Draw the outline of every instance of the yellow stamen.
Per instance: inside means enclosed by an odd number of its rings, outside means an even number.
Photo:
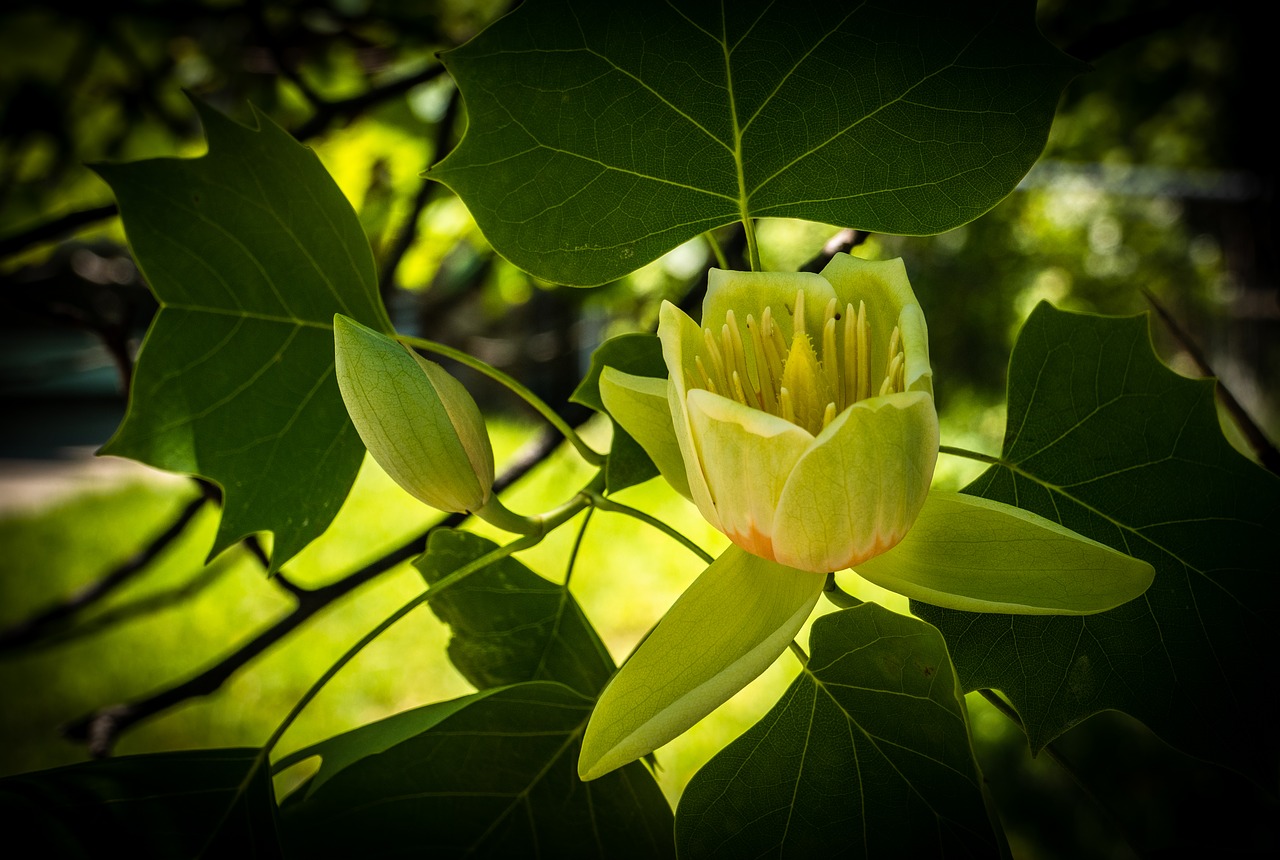
[[[822,429],[826,429],[834,419],[837,413],[836,404],[832,402],[828,403],[824,411],[822,422]]]
[[[863,400],[871,395],[870,364],[870,334],[866,316],[866,307],[864,301],[860,301],[856,324],[857,330],[856,334],[858,359],[857,366],[858,379],[856,400]]]

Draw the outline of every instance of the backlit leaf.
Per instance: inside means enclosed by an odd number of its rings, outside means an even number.
[[[284,826],[291,849],[300,855],[366,857],[415,856],[659,858],[673,856],[671,811],[651,775],[638,762],[590,784],[577,780],[576,765],[581,738],[593,702],[559,684],[534,681],[480,695],[426,731],[346,766],[301,802],[284,807]]]
[[[387,332],[391,328],[378,296],[372,254],[352,208],[313,153],[261,114],[259,130],[248,129],[199,104],[210,152],[199,159],[161,159],[96,168],[115,192],[133,253],[161,305],[139,355],[126,419],[102,452],[133,458],[163,469],[201,475],[221,485],[225,495],[224,511],[214,547],[215,553],[252,532],[271,531],[275,537],[271,565],[277,568],[327,528],[354,480],[365,450],[346,414],[334,377],[333,316],[338,311]]]
[[[496,250],[537,276],[570,284],[595,285],[626,274],[699,233],[738,220],[764,216],[791,217],[899,234],[939,233],[979,216],[1012,190],[1043,148],[1061,88],[1081,68],[1042,39],[1033,22],[1034,3],[993,2],[956,4],[932,0],[850,3],[826,0],[797,3],[638,0],[607,5],[578,0],[529,0],[469,43],[442,56],[464,96],[470,122],[462,144],[428,174],[457,191]]]
[[[1103,318],[1059,312],[1044,303],[1027,319],[1010,363],[1007,431],[1001,465],[991,467],[965,491],[1019,506],[1154,565],[1155,581],[1143,596],[1107,613],[1082,617],[1021,616],[970,614],[913,603],[914,611],[943,630],[965,689],[988,687],[1003,690],[1021,714],[1034,750],[1093,713],[1114,708],[1136,717],[1184,751],[1236,768],[1269,786],[1276,780],[1276,734],[1280,713],[1258,674],[1258,657],[1270,652],[1274,626],[1270,611],[1277,599],[1275,535],[1280,532],[1280,482],[1238,454],[1222,436],[1214,409],[1213,382],[1183,379],[1161,364],[1152,352],[1144,318]]]
[[[942,638],[933,627],[870,604],[816,619],[811,632],[811,660],[772,711],[697,772],[677,807],[677,843],[681,857],[979,857],[999,855],[999,842],[989,823],[978,770],[970,747],[964,703]]]

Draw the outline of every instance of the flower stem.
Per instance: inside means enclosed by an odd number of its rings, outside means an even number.
[[[707,231],[702,234],[709,246],[716,260],[719,267],[724,270],[730,269],[723,250],[714,235],[713,231]]]
[[[431,340],[405,335],[396,335],[397,340],[407,345],[450,358],[485,375],[506,387],[526,402],[555,427],[590,465],[599,466],[603,464],[606,456],[589,447],[583,439],[547,404],[529,389],[512,377],[489,364],[462,351]]]
[[[962,448],[951,446],[939,445],[939,453],[966,458],[993,465],[1005,465],[1004,461],[999,458]]]
[[[746,239],[748,254],[748,260],[751,271],[758,272],[762,271],[762,266],[760,258],[758,245],[755,232],[755,224],[754,219],[745,216],[742,220]]]
[[[714,562],[714,556],[708,553],[691,540],[670,526],[642,511],[611,500],[597,491],[587,494],[592,506],[603,511],[624,514],[645,523],[669,536],[698,556],[708,564]]]
[[[823,591],[824,596],[834,605],[843,609],[853,608],[862,605],[863,601],[841,589],[837,583],[833,572],[828,572]]]

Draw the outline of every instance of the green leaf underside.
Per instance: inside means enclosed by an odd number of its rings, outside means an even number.
[[[622,857],[673,857],[671,811],[651,775],[638,762],[590,784],[578,781],[575,770],[582,733],[593,703],[558,683],[533,682],[483,693],[424,732],[351,763],[304,800],[283,808],[284,831],[297,855],[335,856]]]
[[[978,772],[970,746],[963,701],[941,635],[928,625],[869,604],[816,619],[812,629],[810,662],[771,711],[700,770],[686,788],[677,811],[676,836],[680,857],[823,857],[838,845],[842,857],[996,857],[1000,846],[988,820]]]
[[[510,556],[476,572],[431,602],[432,611],[453,629],[453,637],[447,649],[452,662],[469,682],[482,689],[530,681],[555,681],[594,699],[615,669],[611,656],[568,589],[546,580]],[[498,544],[466,532],[436,529],[429,539],[427,553],[414,562],[429,585],[496,548]]]
[[[1043,148],[1061,88],[1081,67],[1048,44],[1034,28],[1032,3],[951,4],[929,0],[872,3],[640,2],[601,5],[579,0],[533,0],[443,58],[465,98],[470,123],[460,146],[427,174],[449,185],[463,199],[493,247],[513,262],[544,279],[589,286],[620,277],[705,230],[750,217],[793,217],[896,234],[931,234],[976,218],[1012,190]]]
[[[661,344],[655,335],[642,333],[629,333],[614,337],[602,344],[593,352],[588,372],[569,399],[599,412],[606,412],[599,390],[599,378],[604,367],[611,366],[637,375],[665,377],[667,371],[662,357]],[[606,468],[606,486],[611,493],[653,478],[659,473],[652,461],[633,437],[614,422],[614,435]]]
[[[256,858],[281,857],[270,776],[266,768],[259,768],[243,794],[240,786],[258,756],[258,749],[217,749],[159,753],[99,760],[0,780],[0,821],[9,844],[48,857],[194,857],[207,847],[206,856]],[[205,841],[216,832],[216,839],[207,846]]]
[[[161,305],[140,353],[125,421],[102,452],[133,458],[160,468],[204,476],[224,488],[225,504],[214,553],[252,532],[269,531],[275,535],[271,566],[276,569],[326,529],[350,488],[363,456],[363,446],[347,417],[334,377],[332,317],[338,311],[385,331],[391,328],[378,297],[372,254],[353,210],[313,153],[263,116],[258,130],[248,129],[197,103],[209,142],[209,154],[199,159],[162,159],[96,168],[115,192],[133,253]]]
[[[1181,379],[1153,355],[1143,318],[1108,319],[1064,313],[1042,303],[1025,323],[1012,355],[1009,374],[1008,425],[1002,462],[979,477],[965,492],[1023,507],[1154,565],[1157,574],[1145,595],[1108,613],[1083,617],[1040,617],[972,614],[913,603],[913,611],[942,629],[966,689],[990,687],[1005,691],[1025,721],[1032,748],[1036,750],[1079,721],[1106,708],[1127,712],[1183,750],[1242,771],[1266,785],[1275,785],[1277,707],[1258,675],[1258,656],[1269,652],[1273,636],[1269,610],[1275,605],[1275,536],[1280,528],[1280,482],[1236,453],[1221,435],[1213,404],[1213,382]]]

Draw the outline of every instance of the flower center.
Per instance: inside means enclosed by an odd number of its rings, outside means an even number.
[[[860,301],[856,314],[851,303],[840,313],[835,297],[826,306],[817,349],[805,328],[805,293],[798,290],[794,310],[794,330],[790,345],[774,320],[771,307],[766,307],[758,321],[750,314],[745,321],[751,340],[744,343],[732,309],[728,311],[718,336],[708,327],[703,329],[703,351],[695,357],[696,374],[686,371],[687,387],[704,389],[792,422],[815,436],[848,406],[866,398],[905,391],[904,358],[899,327],[895,326],[890,337],[883,381],[872,388],[871,333],[864,302]]]

